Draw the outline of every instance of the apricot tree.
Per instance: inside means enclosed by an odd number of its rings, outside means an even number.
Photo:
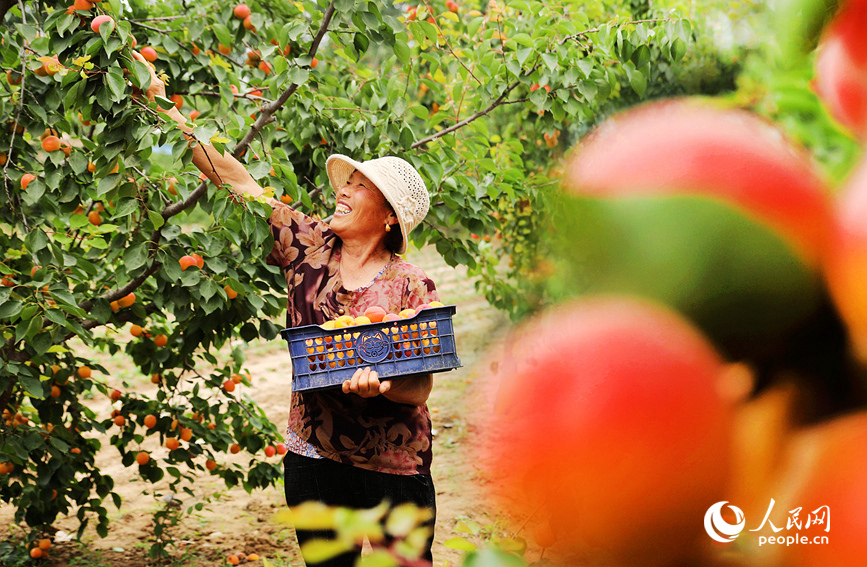
[[[116,447],[122,460],[152,484],[166,477],[177,491],[197,472],[219,475],[227,486],[268,487],[279,477],[279,467],[254,456],[276,440],[277,430],[258,406],[228,384],[247,383],[239,341],[275,340],[284,306],[282,275],[263,261],[272,246],[265,202],[238,200],[227,189],[203,182],[191,162],[190,142],[158,110],[177,106],[193,120],[196,142],[234,153],[270,194],[324,219],[334,207],[323,164],[336,151],[362,158],[391,154],[405,156],[423,173],[432,197],[431,215],[413,237],[415,245],[433,244],[450,265],[466,264],[494,304],[515,311],[519,274],[532,256],[531,234],[539,227],[540,188],[551,183],[542,165],[568,146],[567,128],[661,91],[692,40],[691,26],[674,12],[633,11],[631,3],[510,1],[465,5],[452,1],[389,5],[351,0],[247,3],[235,6],[213,2],[77,1],[0,4],[2,69],[0,159],[3,175],[0,216],[0,326],[1,498],[17,507],[16,518],[37,529],[51,524],[58,515],[76,510],[83,530],[94,512],[101,535],[108,527],[107,497],[119,504],[113,480],[95,467],[94,454],[106,442]],[[154,396],[121,392],[119,381],[81,353],[81,344],[112,353],[124,352],[159,387]],[[167,81],[169,96],[148,104],[137,95],[150,84],[148,67],[131,57],[136,48]],[[99,416],[82,401],[96,393],[110,396],[115,414]],[[219,457],[239,446],[252,456],[248,465],[225,464]],[[142,454],[141,443],[154,435],[170,450],[164,455]],[[511,269],[498,268],[503,254],[512,258]]]

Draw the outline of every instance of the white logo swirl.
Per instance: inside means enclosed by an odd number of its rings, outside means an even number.
[[[741,532],[745,526],[745,519],[742,510],[733,505],[727,506],[735,513],[736,524],[728,524],[722,517],[722,507],[727,504],[727,500],[713,504],[707,511],[704,518],[704,524],[706,531],[711,538],[719,542],[724,543],[732,542]]]

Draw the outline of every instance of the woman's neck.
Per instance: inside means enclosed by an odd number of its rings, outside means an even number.
[[[362,242],[342,241],[341,246],[341,264],[345,266],[362,268],[374,264],[385,264],[391,257],[391,253],[387,250],[382,242],[372,242],[366,241]]]
[[[369,284],[390,261],[393,255],[380,242],[376,243],[365,242],[355,243],[343,241],[341,245],[341,250],[339,267],[343,286],[350,291]]]

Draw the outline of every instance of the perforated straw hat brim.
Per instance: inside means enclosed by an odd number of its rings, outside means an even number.
[[[409,233],[425,218],[430,206],[430,198],[423,180],[415,168],[406,161],[398,157],[390,156],[359,162],[340,154],[333,154],[326,162],[326,169],[332,188],[336,191],[344,185],[354,171],[358,170],[374,183],[395,211],[403,238],[403,243],[398,253],[402,254],[406,251]]]

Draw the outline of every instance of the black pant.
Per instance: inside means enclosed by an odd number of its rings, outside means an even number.
[[[288,452],[284,458],[284,480],[287,505],[292,507],[307,501],[318,501],[330,506],[363,509],[377,507],[382,501],[388,501],[392,507],[409,502],[432,510],[434,516],[429,522],[431,533],[423,558],[432,563],[431,549],[436,510],[434,486],[430,475],[398,475],[376,472],[336,462],[329,459],[315,459]],[[327,561],[314,564],[318,567],[352,567],[360,555],[361,546],[356,549]],[[314,538],[333,539],[336,534],[332,531],[318,531],[296,530],[299,546]],[[387,539],[385,544],[390,544],[391,540]]]

